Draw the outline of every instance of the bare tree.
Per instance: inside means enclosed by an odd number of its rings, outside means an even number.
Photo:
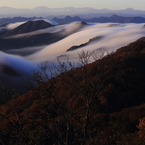
[[[58,145],[65,144],[63,145],[74,144],[78,144],[85,145],[86,140],[90,140],[90,144],[92,140],[91,135],[97,130],[89,129],[91,124],[92,116],[94,109],[95,111],[94,104],[97,109],[97,102],[99,105],[99,101],[97,96],[106,78],[102,78],[104,79],[100,83],[101,71],[91,79],[89,75],[90,71],[88,66],[92,59],[99,59],[96,52],[83,51],[78,54],[79,58],[78,62],[71,61],[68,56],[64,56],[63,60],[58,57],[58,64],[52,64],[48,62],[45,62],[40,65],[38,70],[34,70],[32,75],[29,75],[26,82],[33,89],[33,93],[38,101],[41,107],[41,111],[45,117],[45,121],[43,122],[42,127],[39,131],[43,134],[43,137],[47,138],[51,138],[53,145]],[[21,131],[24,137],[24,138],[28,139],[31,144],[36,144],[36,142],[33,138],[29,137],[23,128],[23,124],[21,121],[20,117],[15,108],[15,106],[13,106],[19,127],[19,131]],[[45,102],[46,97],[53,100],[55,107],[56,115],[52,114]],[[61,92],[59,82],[67,91],[63,91],[61,95],[57,92]],[[10,122],[12,121],[4,114],[0,114],[0,115],[6,119]],[[81,107],[77,101],[77,105],[74,105],[75,100],[81,101]],[[77,132],[73,129],[77,127],[81,131]],[[67,97],[63,98],[63,93],[65,97],[66,96],[65,92],[69,93]],[[101,53],[100,57],[103,57],[104,53]],[[79,110],[83,113],[78,113]]]

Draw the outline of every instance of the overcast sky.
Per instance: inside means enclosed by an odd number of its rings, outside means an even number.
[[[98,9],[106,8],[114,10],[130,8],[133,8],[139,10],[145,10],[145,0],[1,0],[0,5],[0,7],[5,6],[17,8],[32,8],[40,6],[46,6],[50,8],[68,7],[92,7]]]

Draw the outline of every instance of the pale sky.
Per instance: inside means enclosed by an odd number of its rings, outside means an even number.
[[[20,0],[1,0],[0,5],[0,7],[6,6],[16,8],[32,8],[40,6],[46,6],[50,8],[74,7],[90,7],[98,9],[106,8],[114,10],[130,8],[133,8],[137,10],[145,10],[145,0]]]

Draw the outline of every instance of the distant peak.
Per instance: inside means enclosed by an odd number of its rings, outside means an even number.
[[[132,8],[128,8],[125,10],[135,10]]]
[[[72,18],[72,17],[68,15],[69,16],[67,16],[63,19],[68,19]]]
[[[111,18],[116,17],[120,17],[118,15],[114,14],[111,16]]]
[[[74,18],[81,18],[79,16],[75,16]]]

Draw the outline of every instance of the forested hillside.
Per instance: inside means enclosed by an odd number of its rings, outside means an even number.
[[[27,83],[34,89],[23,95],[14,97],[6,104],[0,106],[0,144],[13,145],[41,145],[39,144],[48,145],[126,145],[144,145],[144,140],[145,132],[144,128],[145,124],[144,122],[145,112],[145,66],[145,38],[140,38],[139,40],[119,49],[115,52],[105,56],[103,51],[99,52],[93,51],[94,52],[82,51],[79,55],[80,61],[79,63],[81,67],[73,68],[73,64],[67,56],[63,62],[58,59],[59,67],[58,66],[50,70],[46,63],[42,64],[41,71],[35,71],[33,75],[28,78]],[[91,58],[95,60],[93,63],[88,63]],[[34,83],[39,86],[33,88]],[[72,68],[69,71],[68,68]]]

